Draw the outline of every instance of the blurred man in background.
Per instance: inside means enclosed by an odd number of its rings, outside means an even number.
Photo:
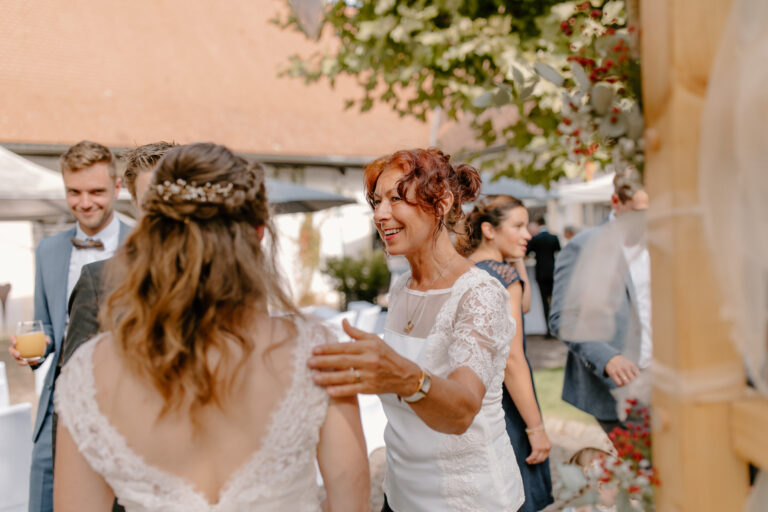
[[[547,324],[547,337],[551,337],[548,322],[553,286],[553,278],[556,254],[560,251],[561,247],[557,236],[549,233],[543,216],[538,216],[534,222],[536,225],[536,233],[527,244],[527,254],[535,254],[536,261],[535,268],[535,277],[539,287],[543,305],[545,321]]]
[[[650,259],[644,239],[645,218],[642,212],[648,208],[649,200],[636,170],[616,174],[612,199],[612,213],[607,221],[576,236],[564,248],[558,257],[554,275],[554,293],[549,321],[551,330],[568,348],[562,395],[563,400],[594,416],[608,434],[616,427],[627,427],[617,409],[617,397],[649,398],[640,395],[650,391],[647,376],[643,370],[649,367],[652,356],[650,286]]]

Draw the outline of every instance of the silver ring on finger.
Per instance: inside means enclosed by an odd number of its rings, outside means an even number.
[[[360,383],[361,381],[361,375],[359,370],[355,370],[354,372],[355,380],[356,383]]]

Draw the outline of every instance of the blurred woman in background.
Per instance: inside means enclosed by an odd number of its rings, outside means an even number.
[[[545,430],[535,391],[532,373],[526,353],[523,313],[523,298],[528,279],[524,261],[527,243],[532,238],[527,228],[529,218],[528,213],[522,202],[513,197],[504,195],[486,196],[476,203],[473,210],[466,218],[467,237],[461,248],[475,264],[497,279],[508,290],[511,313],[518,327],[511,341],[511,346],[505,369],[502,404],[505,412],[507,432],[512,443],[523,480],[526,499],[521,511],[534,512],[542,509],[553,502],[551,478],[548,457],[551,445]]]

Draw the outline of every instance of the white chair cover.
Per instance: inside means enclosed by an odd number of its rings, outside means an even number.
[[[29,469],[31,464],[32,444],[31,403],[23,403],[10,406],[0,411],[0,512],[26,512],[28,507],[29,481]]]
[[[10,404],[10,400],[8,382],[6,372],[5,363],[0,360],[0,410],[7,408]]]

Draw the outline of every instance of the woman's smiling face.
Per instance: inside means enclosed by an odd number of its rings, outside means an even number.
[[[395,167],[387,167],[379,176],[373,194],[374,222],[389,254],[394,255],[408,255],[424,248],[426,243],[432,239],[437,225],[437,219],[414,203],[413,198],[414,192],[408,191],[408,202],[398,194],[398,186],[404,175],[403,171]]]

